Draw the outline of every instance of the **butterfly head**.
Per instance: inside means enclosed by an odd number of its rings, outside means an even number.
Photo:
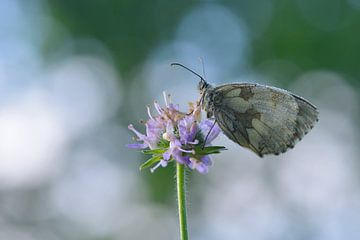
[[[198,89],[202,95],[204,92],[205,92],[210,85],[202,78],[201,78],[200,82],[198,84]]]

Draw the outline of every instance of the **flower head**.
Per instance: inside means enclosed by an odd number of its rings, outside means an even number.
[[[181,164],[186,164],[189,168],[194,169],[201,173],[208,173],[208,168],[212,163],[209,155],[217,153],[226,148],[219,146],[211,146],[211,142],[219,135],[220,129],[215,122],[208,119],[201,121],[201,109],[199,103],[190,103],[190,109],[189,113],[180,112],[178,105],[171,103],[170,95],[164,93],[165,103],[165,107],[161,107],[157,102],[153,103],[158,115],[153,118],[149,105],[147,108],[149,119],[145,122],[146,134],[138,132],[131,123],[128,128],[135,133],[137,143],[126,145],[129,147],[143,149],[143,153],[153,156],[139,167],[142,169],[150,166],[152,172],[160,166],[166,167],[170,161],[175,161]]]

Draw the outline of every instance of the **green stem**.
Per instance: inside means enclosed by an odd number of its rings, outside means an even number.
[[[176,163],[176,171],[177,189],[178,209],[179,218],[180,234],[180,239],[183,240],[188,240],[187,224],[186,207],[186,203],[185,182],[185,168],[183,164]]]

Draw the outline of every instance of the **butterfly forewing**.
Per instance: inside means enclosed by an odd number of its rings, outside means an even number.
[[[294,146],[296,142],[302,138],[313,126],[317,120],[318,112],[314,106],[302,98],[281,89],[256,84],[241,83],[237,84],[228,84],[209,89],[208,94],[213,96],[208,103],[211,107],[215,118],[225,135],[235,142],[250,149],[260,156],[267,154],[279,154]]]

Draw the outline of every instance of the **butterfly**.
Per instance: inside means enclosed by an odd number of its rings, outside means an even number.
[[[171,65],[178,65],[190,71],[200,77],[200,81],[198,87],[201,96],[200,101],[201,106],[207,113],[208,118],[214,118],[216,122],[224,134],[230,139],[241,146],[249,149],[261,157],[268,154],[273,154],[277,155],[283,153],[292,148],[310,131],[318,120],[318,111],[316,107],[308,101],[303,98],[283,89],[252,83],[234,83],[226,84],[214,87],[206,82],[204,78],[192,70],[179,63],[174,63]]]

